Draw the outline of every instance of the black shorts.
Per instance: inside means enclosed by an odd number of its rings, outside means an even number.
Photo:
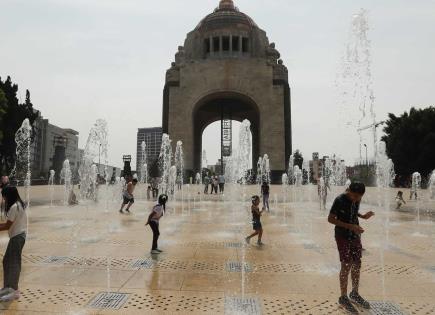
[[[253,230],[257,231],[261,229],[262,229],[262,225],[260,221],[253,221]]]
[[[362,247],[361,238],[351,239],[350,240],[345,238],[336,237],[336,241],[339,254],[341,263],[359,263],[361,262],[362,254]]]
[[[134,198],[129,198],[125,196],[123,196],[123,204],[129,204],[129,203],[133,204],[134,202]]]

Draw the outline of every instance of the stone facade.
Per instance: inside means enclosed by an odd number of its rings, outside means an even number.
[[[171,67],[167,72],[164,92],[163,121],[163,132],[168,133],[174,141],[183,140],[186,170],[196,172],[200,169],[201,141],[203,130],[211,123],[221,119],[224,111],[234,120],[250,119],[252,125],[253,141],[253,156],[254,164],[260,155],[267,153],[270,158],[272,171],[278,179],[286,168],[287,162],[292,150],[290,90],[288,82],[288,71],[280,59],[280,54],[275,48],[275,44],[269,42],[265,32],[259,28],[248,16],[238,10],[231,0],[222,0],[219,6],[214,12],[203,19],[195,29],[187,35],[184,46],[180,46]]]

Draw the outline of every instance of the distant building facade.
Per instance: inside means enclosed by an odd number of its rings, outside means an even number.
[[[137,147],[136,164],[136,168],[137,174],[139,178],[141,177],[142,161],[142,142],[145,141],[146,145],[146,149],[148,169],[149,172],[155,166],[158,161],[159,156],[162,142],[162,127],[153,127],[151,128],[139,128],[137,135]]]
[[[58,179],[65,159],[69,159],[71,168],[73,170],[77,169],[80,156],[78,147],[79,133],[72,129],[59,127],[49,123],[49,119],[45,119],[41,116],[35,120],[33,125],[34,129],[34,137],[31,148],[32,177],[36,179],[47,179],[51,169],[55,170],[57,179]]]

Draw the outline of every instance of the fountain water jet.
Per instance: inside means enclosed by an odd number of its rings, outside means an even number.
[[[21,180],[24,183],[27,206],[29,207],[30,203],[30,193],[31,177],[30,148],[32,132],[32,126],[27,118],[23,120],[21,127],[17,131],[15,135],[16,151],[16,158],[14,167],[9,177],[15,179],[18,184]]]

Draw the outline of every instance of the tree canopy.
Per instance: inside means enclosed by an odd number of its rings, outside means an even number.
[[[15,152],[16,148],[15,139],[15,133],[20,127],[24,119],[27,117],[32,125],[34,121],[38,116],[38,112],[34,110],[30,98],[30,92],[26,89],[26,98],[24,103],[20,104],[17,96],[18,90],[18,85],[13,83],[9,75],[4,82],[0,79],[0,159],[0,172],[3,174],[8,174],[13,168],[15,161]]]
[[[419,109],[412,108],[409,112],[405,112],[400,117],[390,113],[384,129],[385,135],[382,139],[386,144],[387,154],[393,161],[395,165],[395,172],[403,177],[408,177],[414,172],[420,172],[423,177],[427,177],[435,168],[435,107],[427,107],[429,108]]]

